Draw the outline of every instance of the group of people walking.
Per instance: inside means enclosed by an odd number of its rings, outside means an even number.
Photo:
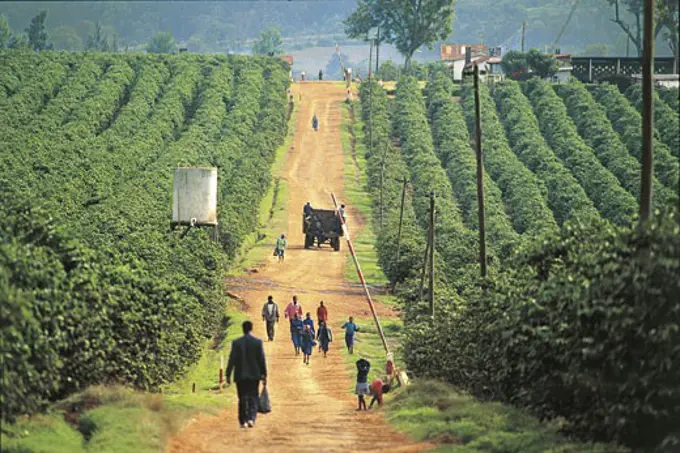
[[[330,344],[333,340],[332,328],[328,325],[329,310],[321,300],[316,310],[316,326],[311,312],[304,313],[301,305],[298,300],[297,296],[293,296],[292,300],[283,311],[283,317],[289,321],[290,333],[295,355],[303,354],[303,363],[309,364],[314,347],[318,345],[319,352],[323,352],[324,359],[327,355]],[[281,313],[271,294],[262,308],[262,318],[266,325],[268,341],[274,341],[275,333],[275,325],[280,321]],[[342,324],[341,328],[345,330],[345,343],[350,354],[354,353],[355,334],[360,330],[350,315],[349,320]]]

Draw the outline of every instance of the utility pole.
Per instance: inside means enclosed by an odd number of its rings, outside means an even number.
[[[407,179],[405,176],[403,179],[402,195],[401,198],[400,211],[397,240],[397,247],[395,263],[397,265],[399,264],[400,256],[400,244],[402,228],[403,218],[404,205],[405,201],[405,196],[407,184]],[[396,285],[396,281],[392,281],[392,291],[394,291]]]
[[[642,158],[640,204],[640,225],[643,225],[650,215],[652,196],[653,152],[653,100],[654,44],[654,0],[644,0],[644,34],[642,64],[642,88],[643,92],[642,113]]]
[[[373,47],[374,41],[371,37],[370,41],[368,67],[368,75],[369,81],[370,81],[372,73],[373,63],[373,56],[372,58],[373,52]]]
[[[428,235],[426,247],[425,252],[423,258],[423,265],[421,273],[419,293],[419,300],[422,301],[424,296],[424,286],[425,276],[427,268],[428,260],[430,249],[430,240],[429,229],[428,231]]]
[[[428,267],[429,267],[429,295],[430,313],[434,319],[435,314],[434,291],[434,261],[435,239],[435,225],[434,221],[435,215],[435,194],[433,190],[430,194],[430,211],[429,216],[430,226],[429,235],[430,251]]]
[[[479,90],[479,67],[475,63],[474,70],[474,89],[475,111],[475,136],[476,158],[477,169],[476,173],[477,179],[478,220],[479,226],[479,254],[481,276],[486,278],[487,272],[485,234],[485,216],[483,176],[483,161],[482,144],[481,121],[481,114]]]
[[[385,161],[385,152],[383,152],[381,158],[380,184],[380,193],[379,197],[380,209],[380,230],[382,230],[384,222],[384,210],[383,191],[384,183]]]
[[[379,72],[379,58],[380,38],[380,29],[381,28],[377,27],[376,50],[376,60],[375,71],[377,75]]]
[[[522,26],[521,46],[521,51],[524,52],[525,50],[525,43],[526,25],[526,21],[523,21]]]

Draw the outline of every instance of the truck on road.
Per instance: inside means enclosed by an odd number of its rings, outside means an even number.
[[[318,247],[325,243],[329,243],[333,250],[340,251],[340,239],[343,235],[343,231],[341,222],[336,211],[331,209],[321,209],[311,208],[308,214],[303,213],[303,234],[305,234],[305,240],[304,245],[306,249],[313,247],[316,241]]]

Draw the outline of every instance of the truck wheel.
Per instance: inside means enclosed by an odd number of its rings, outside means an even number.
[[[334,238],[332,244],[334,251],[338,252],[340,249],[340,239],[341,238],[338,237]]]

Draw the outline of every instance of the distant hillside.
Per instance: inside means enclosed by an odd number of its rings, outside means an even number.
[[[43,9],[48,11],[48,31],[58,48],[78,50],[83,47],[98,20],[108,34],[118,33],[122,47],[136,48],[145,43],[157,31],[170,31],[193,51],[210,52],[238,51],[250,48],[250,41],[264,28],[272,25],[280,27],[289,51],[314,46],[331,46],[344,36],[342,21],[355,7],[356,2],[347,0],[312,1],[301,2],[154,2],[14,2],[0,3],[0,14],[4,15],[15,32],[23,30],[33,16]],[[460,43],[483,42],[490,45],[518,46],[522,21],[527,20],[526,46],[542,48],[552,44],[566,20],[572,3],[560,0],[459,0],[456,4],[456,15],[452,40]],[[576,51],[584,49],[587,44],[606,43],[614,53],[623,53],[625,49],[625,37],[619,28],[609,20],[613,13],[606,0],[582,0],[559,44],[564,51]],[[666,51],[665,46],[659,46],[659,52]]]

